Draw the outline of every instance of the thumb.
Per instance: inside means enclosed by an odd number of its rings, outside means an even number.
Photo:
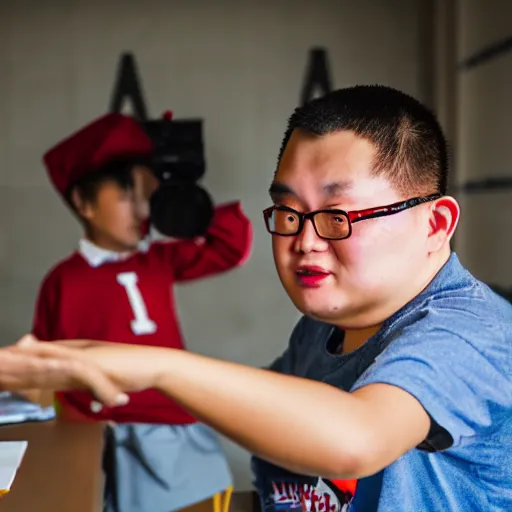
[[[24,347],[32,345],[38,342],[38,339],[31,334],[28,334],[24,336],[15,344],[20,347]]]

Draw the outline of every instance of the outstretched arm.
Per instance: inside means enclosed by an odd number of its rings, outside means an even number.
[[[158,387],[177,400],[195,415],[256,455],[295,472],[338,478],[359,478],[377,472],[420,443],[428,433],[429,419],[421,406],[414,398],[398,388],[382,385],[365,388],[352,395],[326,384],[232,363],[202,357],[189,353],[169,355],[169,365],[158,381]]]
[[[97,365],[122,389],[127,390],[155,387],[186,407],[191,413],[260,457],[293,471],[308,474],[318,474],[332,478],[358,478],[377,472],[420,443],[427,435],[430,423],[428,416],[420,404],[411,395],[393,386],[375,384],[350,394],[326,384],[205,357],[185,351],[124,345],[102,346],[79,350],[52,344],[38,343],[24,350],[47,357]]]

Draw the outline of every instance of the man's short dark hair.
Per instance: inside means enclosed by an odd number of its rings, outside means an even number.
[[[434,113],[411,96],[389,87],[380,85],[368,85],[347,88],[334,91],[320,98],[311,101],[295,110],[289,120],[279,155],[279,162],[294,129],[320,136],[346,130],[350,131],[374,144],[376,148],[376,155],[373,171],[375,175],[385,174],[397,190],[406,194],[415,194],[446,193],[448,174],[448,152],[447,143]]]

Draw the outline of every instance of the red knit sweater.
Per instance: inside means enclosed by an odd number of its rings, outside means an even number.
[[[217,207],[213,221],[203,241],[153,242],[145,252],[138,252],[121,261],[109,262],[97,267],[91,266],[78,251],[55,266],[43,281],[37,301],[33,332],[40,340],[49,341],[61,339],[87,339],[184,349],[184,345],[177,318],[172,289],[172,284],[218,274],[242,265],[248,257],[252,246],[252,226],[243,213],[238,202]],[[105,408],[96,413],[91,410],[92,395],[87,392],[60,392],[56,396],[65,408],[71,408],[94,420],[111,420],[119,423],[126,422],[182,424],[195,422],[194,418],[180,406],[156,390],[147,390],[130,394],[130,401],[125,407]]]

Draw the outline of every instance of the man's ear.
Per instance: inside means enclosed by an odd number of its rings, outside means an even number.
[[[92,210],[90,202],[85,200],[80,193],[80,191],[75,187],[71,192],[71,202],[74,208],[81,218],[88,219],[92,216]]]
[[[431,205],[429,223],[430,221],[429,240],[429,248],[431,252],[435,252],[441,249],[447,243],[449,243],[457,226],[460,215],[460,207],[456,200],[450,196],[444,196]]]

